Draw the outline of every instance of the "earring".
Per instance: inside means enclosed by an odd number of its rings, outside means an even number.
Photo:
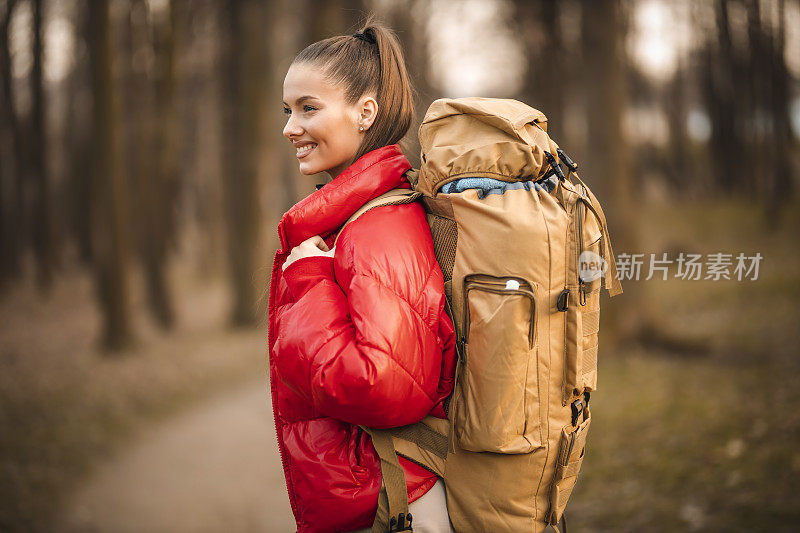
[[[360,125],[359,127],[359,131],[363,131],[364,129],[363,125]]]

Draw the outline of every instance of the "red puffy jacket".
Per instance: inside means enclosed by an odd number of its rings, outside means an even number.
[[[300,532],[347,531],[370,526],[374,518],[381,481],[380,462],[369,437],[357,425],[385,428],[417,422],[429,414],[445,419],[442,403],[452,390],[455,365],[453,325],[444,310],[443,275],[434,257],[432,239],[423,207],[417,203],[374,208],[344,228],[335,248],[334,257],[307,257],[294,262],[283,271],[281,267],[292,248],[311,236],[320,235],[330,247],[339,227],[367,201],[391,189],[410,186],[403,174],[411,166],[397,145],[389,145],[364,154],[334,180],[293,206],[283,217],[278,226],[281,248],[276,254],[272,272],[269,305],[269,369],[276,429],[291,506]],[[402,457],[410,502],[417,499],[433,486],[438,476]]]

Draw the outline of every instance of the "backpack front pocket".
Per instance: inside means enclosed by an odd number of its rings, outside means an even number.
[[[541,446],[536,351],[536,299],[534,286],[525,279],[517,277],[497,277],[473,273],[464,278],[464,313],[463,376],[460,383],[461,393],[455,415],[455,429],[459,444],[464,449],[472,451],[487,451],[503,453],[528,453]]]

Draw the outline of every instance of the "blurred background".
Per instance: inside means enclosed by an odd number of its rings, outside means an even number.
[[[616,254],[644,254],[640,280],[624,280],[625,295],[603,302],[599,384],[592,400],[595,421],[581,475],[567,513],[574,531],[794,531],[800,523],[800,412],[793,403],[800,385],[800,273],[798,184],[800,117],[800,6],[796,0],[411,0],[177,0],[0,0],[0,531],[294,531],[275,439],[266,360],[266,295],[279,218],[325,178],[299,175],[294,150],[283,137],[282,82],[291,59],[308,44],[331,35],[352,33],[371,10],[398,33],[417,92],[417,121],[402,144],[407,157],[418,167],[417,127],[429,104],[439,97],[484,96],[519,99],[547,113],[550,134],[572,158],[606,209]],[[731,254],[728,276],[687,278],[677,269],[680,254]],[[739,253],[761,257],[758,270],[739,280],[733,270]],[[654,257],[669,267],[647,278]]]

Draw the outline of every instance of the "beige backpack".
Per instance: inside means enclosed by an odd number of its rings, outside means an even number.
[[[575,173],[576,166],[548,136],[546,115],[516,100],[484,98],[439,99],[430,106],[419,129],[422,167],[407,174],[415,190],[393,190],[363,206],[348,222],[375,207],[421,200],[428,214],[436,256],[444,273],[448,310],[456,329],[458,358],[454,391],[446,405],[449,421],[430,417],[417,424],[385,430],[366,428],[381,459],[383,483],[373,532],[410,531],[414,520],[409,516],[404,477],[397,453],[434,471],[445,480],[449,515],[456,532],[543,531],[549,524],[557,528],[580,468],[590,421],[589,392],[596,390],[600,290],[603,283],[611,296],[622,293],[604,215],[594,195]],[[511,183],[504,190],[441,192],[442,186],[465,177],[489,178]],[[552,191],[530,183],[544,184],[556,184]]]

